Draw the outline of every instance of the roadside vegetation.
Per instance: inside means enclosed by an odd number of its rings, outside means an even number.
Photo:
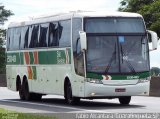
[[[5,48],[4,44],[5,46],[4,42],[5,44],[5,39],[6,31],[2,26],[4,25],[5,21],[7,21],[10,16],[15,14],[11,13],[13,12],[4,8],[6,7],[2,5],[4,4],[0,3],[0,74],[5,74]]]
[[[38,116],[38,114],[34,114],[22,113],[18,113],[14,111],[11,111],[0,108],[0,118],[3,119],[58,119],[55,117],[47,116],[43,116],[39,114]]]

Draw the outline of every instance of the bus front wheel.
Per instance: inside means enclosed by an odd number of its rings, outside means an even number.
[[[129,105],[129,104],[131,100],[131,96],[125,96],[123,97],[119,97],[119,100],[120,104],[125,105]]]
[[[72,94],[72,89],[70,81],[68,81],[66,85],[66,89],[64,90],[66,90],[65,99],[68,104],[74,105],[79,103],[80,102],[80,98],[78,97],[74,97]]]

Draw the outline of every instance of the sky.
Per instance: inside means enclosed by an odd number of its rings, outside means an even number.
[[[7,27],[10,22],[17,21],[21,21],[23,20],[32,18],[40,15],[49,14],[61,13],[65,12],[81,10],[90,11],[117,11],[120,5],[120,1],[122,0],[0,0],[0,3],[6,7],[4,8],[11,10],[14,14],[14,16],[10,17],[8,22],[5,23],[5,28],[7,28]],[[160,69],[160,55],[156,55],[159,54],[160,54],[160,44],[157,51],[151,51],[150,54],[151,67],[159,67]]]
[[[20,21],[23,19],[31,18],[35,16],[46,14],[62,13],[64,12],[80,10],[91,11],[116,11],[120,5],[120,1],[122,0],[0,0],[0,4],[1,2],[5,7],[7,9],[11,10],[15,15],[10,18],[9,21],[9,22],[14,21]],[[6,26],[9,24],[5,25]]]

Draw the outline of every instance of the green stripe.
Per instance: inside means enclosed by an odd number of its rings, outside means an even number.
[[[38,60],[40,65],[55,64],[66,64],[67,57],[66,56],[66,49],[64,50],[58,50],[42,51],[38,51]],[[24,53],[22,52],[19,53],[19,52],[15,53],[7,53],[7,65],[15,65],[19,64],[23,65],[24,63]],[[34,55],[33,55],[34,53],[33,52],[29,52],[30,60],[30,64],[34,64]],[[71,50],[72,49],[68,48],[68,54],[69,60],[69,64],[71,64]]]
[[[20,61],[21,63],[19,64],[24,64],[24,56],[22,51],[20,54]]]
[[[150,76],[150,72],[142,72],[144,73],[139,73],[131,75],[109,75],[113,78],[110,80],[128,80],[137,79],[138,77],[138,79],[142,78],[146,78]],[[100,79],[102,80],[102,75],[101,75],[94,73],[87,73],[87,78],[91,78]]]
[[[18,53],[7,53],[7,59],[6,57],[7,63],[8,65],[12,65],[12,64],[16,65],[20,64],[20,54]]]
[[[29,52],[30,60],[30,64],[34,64],[34,59],[33,52]]]
[[[39,65],[40,64],[48,64],[47,61],[47,52],[43,51],[42,51],[38,52]]]
[[[33,78],[35,81],[37,78],[36,66],[32,66]]]

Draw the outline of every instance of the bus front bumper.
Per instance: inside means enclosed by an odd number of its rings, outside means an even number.
[[[110,85],[98,84],[86,82],[85,85],[85,93],[84,98],[94,98],[92,99],[96,98],[107,97],[105,98],[109,97],[113,97],[126,96],[134,96],[143,94],[145,95],[149,95],[150,80],[149,82],[148,80],[148,82],[140,83],[133,85]]]

